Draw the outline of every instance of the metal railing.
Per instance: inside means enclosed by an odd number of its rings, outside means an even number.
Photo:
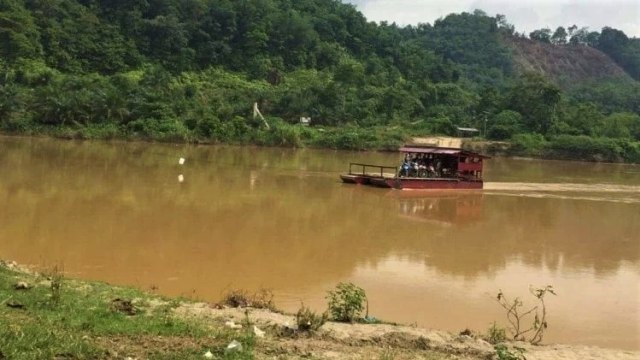
[[[392,176],[396,176],[398,172],[398,168],[396,167],[375,165],[355,163],[350,163],[349,170],[349,175],[360,175],[375,176],[384,177],[384,170],[392,170]],[[353,167],[358,168],[356,169],[362,171],[353,171]],[[366,170],[373,169],[376,171],[371,172]]]

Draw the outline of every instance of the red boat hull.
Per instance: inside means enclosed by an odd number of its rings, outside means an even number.
[[[483,181],[469,181],[457,179],[434,179],[412,178],[386,178],[384,181],[388,187],[398,189],[455,189],[460,190],[483,189]]]
[[[342,174],[340,176],[343,182],[347,183],[360,184],[365,184],[365,185],[370,183],[370,178],[372,177],[365,175],[360,175]]]
[[[470,181],[457,179],[429,178],[397,178],[373,176],[344,174],[340,176],[343,182],[356,184],[377,186],[378,187],[400,189],[458,189],[460,190],[483,189],[483,181]]]

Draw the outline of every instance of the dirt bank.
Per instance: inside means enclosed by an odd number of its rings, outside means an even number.
[[[458,335],[443,331],[387,324],[351,324],[327,322],[315,333],[297,332],[295,316],[262,309],[244,308],[226,308],[206,303],[169,299],[135,290],[111,286],[101,283],[64,279],[58,275],[42,275],[15,264],[0,261],[0,359],[61,358],[118,359],[394,359],[462,359],[498,359],[494,346],[476,336]],[[527,360],[576,359],[627,360],[640,359],[640,352],[581,346],[556,345],[534,346],[523,343],[508,343],[509,348],[522,347]],[[228,346],[235,342],[245,349],[229,353]]]
[[[441,354],[443,358],[466,359],[488,359],[495,358],[494,346],[479,338],[465,335],[457,335],[444,331],[396,325],[378,324],[349,324],[328,322],[324,325],[317,334],[309,337],[300,337],[288,338],[281,336],[265,340],[262,345],[265,349],[276,348],[284,354],[293,358],[309,356],[316,359],[367,359],[378,358],[385,353],[392,354],[392,359],[438,358],[434,354]],[[270,329],[273,334],[283,334],[296,323],[294,316],[258,309],[217,309],[205,303],[184,303],[175,310],[178,316],[196,319],[205,319],[222,324],[228,321],[240,323],[247,317],[260,328]],[[554,359],[575,360],[635,360],[640,359],[640,352],[618,350],[584,346],[554,345],[533,346],[526,343],[510,343],[510,348],[515,346],[525,349],[526,360],[550,360]]]

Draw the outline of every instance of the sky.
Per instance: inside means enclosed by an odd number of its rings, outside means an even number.
[[[342,0],[345,2],[354,4],[366,17],[370,21],[382,21],[395,22],[399,25],[426,23],[433,24],[435,20],[451,13],[472,12],[476,9],[481,9],[491,16],[498,14],[506,15],[507,21],[515,26],[515,31],[528,33],[537,29],[548,27],[554,30],[559,26],[569,27],[574,24],[580,27],[588,27],[593,31],[599,31],[606,25],[623,31],[630,37],[640,37],[640,0]]]

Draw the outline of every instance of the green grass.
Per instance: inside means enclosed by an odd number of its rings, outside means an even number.
[[[24,275],[0,266],[0,358],[15,359],[51,359],[58,358],[91,359],[133,357],[137,354],[153,359],[176,359],[201,358],[209,349],[217,359],[253,359],[254,342],[253,335],[213,328],[197,321],[185,321],[173,316],[171,311],[178,303],[166,301],[163,306],[149,307],[150,296],[134,289],[116,288],[100,283],[82,283],[63,279],[59,297],[56,302],[50,280],[40,276]],[[119,312],[110,305],[115,298],[124,299],[135,299],[137,313],[132,316]],[[225,352],[226,344],[235,339],[243,343],[243,352]],[[28,290],[15,290],[14,285],[19,281],[25,281],[34,286]],[[121,344],[125,349],[111,349],[111,344]],[[24,308],[12,308],[6,304],[20,305]],[[145,348],[144,344],[153,345]]]
[[[300,359],[318,355],[322,358],[322,352],[331,349],[341,352],[362,350],[366,358],[403,359],[408,358],[449,359],[449,354],[417,348],[402,349],[368,348],[359,349],[356,345],[346,351],[341,343],[328,344],[321,334],[317,339],[310,335],[298,338],[280,337],[260,339],[259,343],[253,332],[253,321],[247,309],[241,330],[230,329],[223,325],[223,319],[200,320],[176,315],[173,310],[184,303],[129,288],[114,287],[104,283],[69,280],[53,269],[48,276],[32,274],[11,270],[0,260],[0,359],[22,360],[59,359],[203,359],[206,352],[211,351],[213,359],[234,360],[253,360],[257,355],[263,358],[290,358]],[[261,298],[261,304],[273,305],[267,292],[262,295],[251,298],[252,303]],[[242,344],[241,350],[227,350],[227,346],[234,340]],[[25,282],[32,286],[27,290],[16,290],[15,285],[19,282]],[[318,346],[318,354],[300,350],[308,346]],[[311,341],[299,345],[295,341]]]

